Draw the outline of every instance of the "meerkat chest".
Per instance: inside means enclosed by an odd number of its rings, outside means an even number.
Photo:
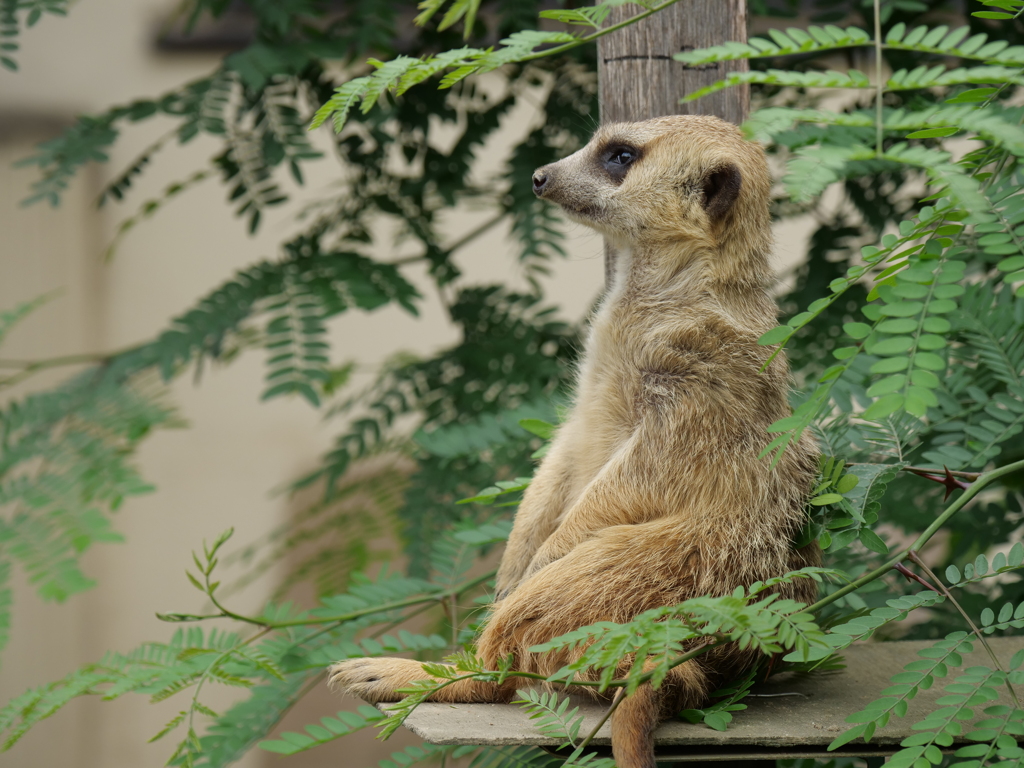
[[[574,464],[582,479],[595,475],[633,435],[641,415],[637,409],[638,402],[643,402],[645,390],[653,386],[660,389],[665,384],[650,372],[659,365],[655,355],[649,354],[653,344],[643,338],[640,329],[619,325],[594,323],[579,371],[573,412],[563,431],[575,457]]]

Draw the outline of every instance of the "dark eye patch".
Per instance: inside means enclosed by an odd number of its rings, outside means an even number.
[[[640,157],[640,152],[637,148],[627,144],[614,143],[607,145],[601,153],[600,160],[602,166],[614,183],[620,184],[627,174],[629,169]]]

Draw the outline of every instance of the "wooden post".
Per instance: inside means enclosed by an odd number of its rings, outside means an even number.
[[[737,124],[746,119],[749,106],[749,89],[746,85],[723,90],[688,104],[677,103],[684,95],[723,78],[732,71],[746,71],[748,67],[745,60],[688,67],[672,58],[676,53],[733,41],[746,42],[746,0],[681,0],[672,6],[646,19],[600,38],[598,42],[598,62],[601,122],[635,121],[668,114],[712,114]],[[613,8],[606,24],[614,24],[642,11],[638,5],[627,5]]]
[[[732,41],[746,42],[746,0],[681,0],[674,5],[646,19],[600,38],[598,44],[598,64],[601,122],[637,121],[669,114],[711,114],[737,124],[746,119],[749,106],[749,89],[746,85],[726,89],[686,104],[678,103],[684,95],[723,78],[731,71],[747,71],[746,60],[689,67],[671,58],[676,53]],[[628,5],[613,8],[606,24],[615,24],[641,11],[640,6]],[[606,283],[611,276],[615,257],[606,246]]]

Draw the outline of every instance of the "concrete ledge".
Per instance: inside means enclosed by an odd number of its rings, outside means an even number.
[[[680,762],[836,755],[824,752],[827,744],[850,727],[843,720],[878,697],[889,684],[889,678],[918,657],[917,651],[931,644],[927,642],[868,643],[851,647],[844,652],[847,668],[839,672],[803,678],[783,674],[754,689],[758,697],[747,697],[748,710],[737,713],[727,732],[679,721],[665,721],[654,734],[660,759]],[[540,734],[523,710],[514,705],[425,703],[406,720],[406,726],[429,743],[451,745],[522,745],[557,746],[557,742]],[[896,744],[913,732],[911,727],[944,695],[941,687],[959,672],[952,669],[949,677],[911,700],[907,716],[895,719],[875,734],[870,744],[854,743],[841,750],[840,754],[884,755],[893,753]],[[1024,647],[1024,637],[988,639],[1001,662],[1007,664],[1014,653]],[[599,721],[607,705],[579,700],[585,720],[580,733],[588,733]],[[991,662],[984,650],[976,641],[975,652],[964,656],[963,668]],[[607,722],[593,741],[598,745],[610,744],[610,726]],[[1001,703],[1010,703],[1004,688]]]

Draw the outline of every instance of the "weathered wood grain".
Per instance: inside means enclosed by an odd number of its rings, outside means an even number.
[[[674,5],[646,19],[600,38],[598,44],[598,65],[602,122],[633,121],[669,114],[712,114],[738,124],[746,118],[749,104],[749,88],[745,86],[727,89],[687,104],[677,103],[684,95],[721,79],[731,71],[747,71],[747,61],[726,62],[689,67],[673,59],[673,55],[683,51],[734,41],[746,42],[746,0],[681,0]],[[630,4],[614,8],[606,24],[614,24],[641,11],[642,7]]]

